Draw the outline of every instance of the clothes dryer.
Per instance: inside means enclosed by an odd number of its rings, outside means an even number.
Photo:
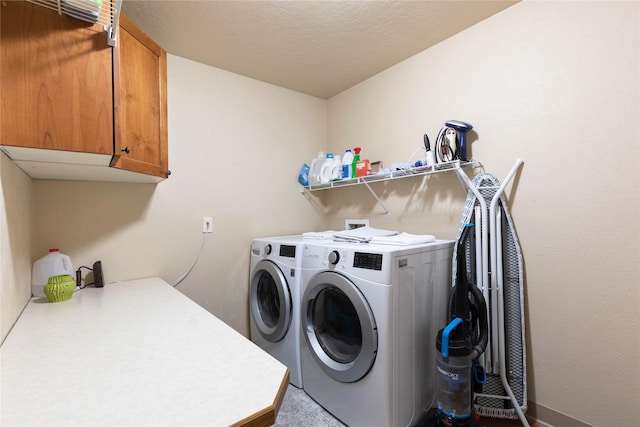
[[[435,336],[446,320],[446,309],[450,284],[453,241],[438,240],[431,243],[412,246],[396,246],[349,243],[305,243],[302,263],[303,289],[301,319],[302,337],[301,364],[305,392],[327,410],[349,426],[407,426],[416,423],[435,403]]]
[[[302,389],[302,379],[300,357],[300,326],[301,268],[303,245],[302,236],[282,236],[278,237],[258,238],[252,240],[249,284],[250,328],[251,340],[290,369],[290,384]]]

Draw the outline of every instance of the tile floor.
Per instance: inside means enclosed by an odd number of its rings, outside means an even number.
[[[304,391],[289,384],[274,426],[279,427],[347,427],[334,417],[307,395]],[[500,420],[487,418],[483,418],[478,425],[482,427],[517,427],[522,425],[519,420]],[[543,425],[530,420],[531,427],[542,427]]]
[[[295,427],[299,426],[312,427],[344,427],[344,424],[335,418],[314,401],[301,389],[299,389],[292,385],[289,385],[277,416],[275,427]]]

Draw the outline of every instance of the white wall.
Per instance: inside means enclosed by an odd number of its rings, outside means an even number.
[[[303,159],[311,158],[317,149],[324,149],[326,136],[326,101],[270,85],[168,54],[169,167],[173,173],[169,179],[157,185],[51,181],[34,181],[35,202],[34,217],[34,260],[44,255],[49,247],[58,247],[72,258],[74,264],[91,266],[95,260],[102,260],[106,282],[149,276],[159,276],[171,283],[184,273],[198,254],[202,241],[202,216],[213,216],[214,233],[208,236],[197,266],[178,288],[205,308],[248,337],[248,305],[249,251],[252,238],[269,235],[294,234],[319,227],[323,218],[298,191],[297,178]]]
[[[640,2],[552,2],[524,1],[329,100],[328,150],[336,152],[361,144],[365,157],[390,163],[406,160],[422,142],[422,134],[427,131],[433,140],[446,119],[465,120],[475,126],[471,154],[501,180],[519,157],[526,163],[507,193],[511,211],[524,254],[529,399],[539,404],[538,411],[562,420],[561,413],[595,426],[636,425],[640,416],[640,366],[637,359],[640,352],[640,175],[638,171],[640,132]],[[455,177],[437,177],[430,179],[372,185],[392,212],[388,218],[363,187],[337,190],[320,198],[330,209],[332,227],[340,226],[344,217],[371,217],[373,226],[434,234],[446,238],[454,238],[465,197]]]
[[[31,296],[31,234],[32,180],[13,163],[4,153],[0,151],[0,305],[1,309],[0,326],[0,343],[4,340]]]

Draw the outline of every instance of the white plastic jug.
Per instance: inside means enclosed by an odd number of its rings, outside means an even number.
[[[308,177],[308,181],[310,185],[317,185],[321,183],[321,169],[324,162],[326,158],[324,152],[319,152],[317,157],[312,160]]]
[[[320,183],[322,184],[327,183],[331,180],[332,176],[332,171],[334,164],[334,159],[332,153],[327,153],[325,161],[322,164],[320,174]]]
[[[331,180],[338,180],[342,179],[343,175],[342,174],[342,164],[340,155],[334,155],[334,159],[331,175]]]
[[[32,271],[32,294],[36,297],[44,297],[44,286],[47,284],[49,277],[57,275],[70,274],[75,281],[75,271],[73,268],[70,257],[59,252],[59,249],[55,248],[49,250],[49,254],[35,261]]]

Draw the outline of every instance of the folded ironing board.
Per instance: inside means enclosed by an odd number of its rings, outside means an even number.
[[[485,173],[475,176],[470,183],[466,175],[462,176],[469,190],[458,236],[467,222],[475,224],[476,235],[474,240],[468,239],[465,250],[467,270],[476,281],[486,300],[490,330],[488,346],[481,359],[487,373],[487,380],[481,393],[475,394],[474,409],[478,414],[490,417],[514,419],[520,418],[524,425],[528,425],[524,416],[527,406],[526,377],[526,361],[524,327],[523,276],[522,254],[510,213],[503,195],[504,188],[522,162],[520,159],[502,186],[495,176]],[[456,278],[456,252],[453,253],[453,277]]]

